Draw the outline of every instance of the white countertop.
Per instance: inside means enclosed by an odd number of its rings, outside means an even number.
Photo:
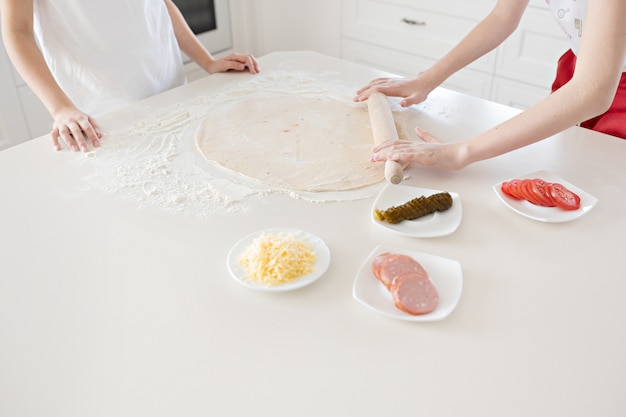
[[[187,215],[144,204],[90,184],[91,159],[81,154],[56,153],[45,136],[0,153],[0,416],[392,416],[626,416],[626,301],[624,241],[626,229],[626,141],[575,127],[541,143],[452,173],[412,167],[407,184],[457,192],[463,201],[462,225],[450,236],[422,239],[395,235],[371,223],[371,208],[380,183],[371,197],[347,202],[314,203],[273,194],[257,200],[249,212],[212,214],[206,217]],[[422,324],[395,320],[366,308],[352,298],[353,282],[362,262],[378,244],[440,256],[460,262],[463,273],[463,291],[457,308],[444,320]],[[324,277],[308,287],[286,293],[263,293],[243,287],[229,276],[225,259],[231,247],[244,235],[269,227],[301,228],[322,238],[331,250],[331,265]],[[549,170],[598,198],[598,204],[586,215],[571,222],[550,224],[527,219],[503,206],[491,188],[504,179],[539,170]],[[482,130],[517,112],[511,108],[439,89],[422,108],[424,129],[451,140]],[[210,76],[101,118],[106,129],[122,128],[174,102],[253,77],[245,73]],[[353,90],[379,74],[369,69],[312,53],[275,53],[260,59],[262,70],[338,71]]]

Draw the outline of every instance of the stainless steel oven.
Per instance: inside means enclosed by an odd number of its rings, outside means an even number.
[[[183,15],[193,31],[206,48],[212,53],[216,53],[227,50],[232,48],[229,5],[228,0],[173,0]]]

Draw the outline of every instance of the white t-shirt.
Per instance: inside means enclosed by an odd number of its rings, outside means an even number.
[[[547,3],[553,15],[571,42],[573,52],[577,55],[582,32],[583,23],[586,12],[587,4],[587,0],[546,0]]]
[[[586,0],[545,0],[555,18],[571,42],[573,52],[577,55],[582,34],[588,1]],[[626,60],[624,66],[626,70]]]
[[[35,35],[48,65],[59,85],[80,109],[90,114],[106,112],[185,83],[181,52],[178,46],[164,0],[33,0]]]

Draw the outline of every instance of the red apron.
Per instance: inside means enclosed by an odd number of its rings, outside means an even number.
[[[583,127],[626,139],[626,73],[622,73],[616,95],[608,111],[601,115],[595,117],[580,124]],[[552,86],[552,91],[555,91],[566,83],[572,78],[576,62],[576,57],[570,48],[559,60],[557,68],[557,74]]]

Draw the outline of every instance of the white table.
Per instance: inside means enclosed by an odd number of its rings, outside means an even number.
[[[144,206],[86,183],[90,160],[79,154],[55,153],[45,136],[0,153],[0,416],[392,416],[626,416],[626,301],[624,236],[626,229],[626,141],[575,127],[539,144],[451,173],[412,167],[409,184],[460,193],[464,219],[456,232],[446,237],[419,239],[395,235],[371,223],[373,197],[349,202],[313,203],[272,194],[247,213],[214,215],[202,218]],[[388,318],[368,309],[351,298],[352,285],[360,265],[376,245],[404,248],[457,260],[462,264],[464,287],[457,309],[443,321],[417,324]],[[332,262],[326,274],[312,285],[289,293],[261,293],[241,286],[230,277],[226,265],[227,252],[243,235],[276,225],[304,229],[323,238],[331,250]],[[600,203],[586,215],[570,223],[548,224],[524,218],[502,205],[491,188],[501,180],[536,170],[550,170],[598,198]],[[444,90],[437,90],[424,108],[423,128],[450,140],[460,139],[515,114],[514,109]],[[107,128],[123,127],[174,101],[250,77],[242,73],[206,78],[102,117]],[[338,71],[356,88],[379,74],[370,69],[311,53],[275,53],[260,59],[262,69]]]

